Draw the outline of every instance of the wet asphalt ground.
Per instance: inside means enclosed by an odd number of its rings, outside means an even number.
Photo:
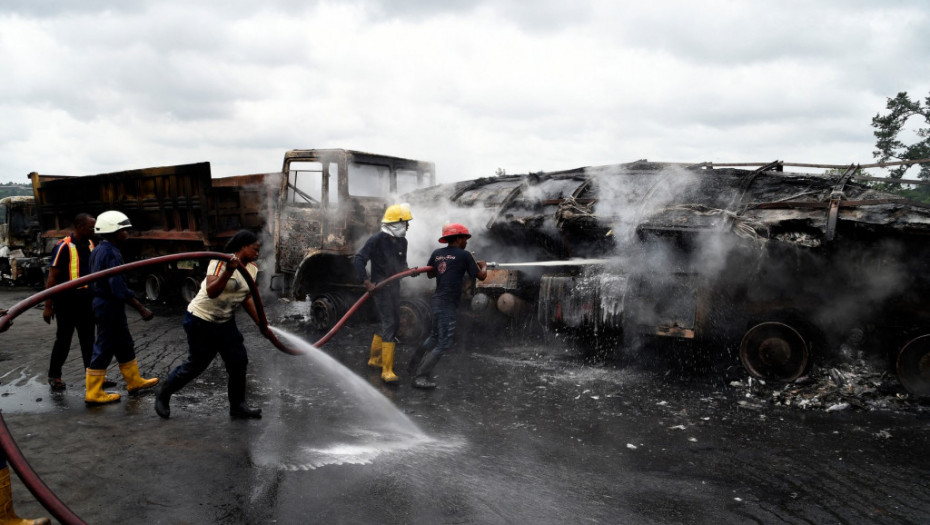
[[[154,413],[152,392],[129,397],[120,378],[121,402],[89,409],[83,402],[83,372],[76,340],[65,369],[66,392],[52,393],[44,381],[54,332],[35,308],[17,318],[9,332],[0,335],[0,410],[20,448],[47,485],[88,523],[270,523],[511,524],[515,523],[704,524],[733,523],[927,523],[930,518],[929,412],[919,405],[893,411],[811,410],[762,402],[724,380],[688,378],[660,369],[591,364],[561,342],[528,343],[517,334],[491,344],[467,343],[437,366],[439,389],[424,392],[410,387],[404,365],[413,348],[399,347],[397,372],[405,380],[395,388],[383,385],[377,371],[365,365],[371,326],[352,322],[323,349],[349,371],[331,370],[314,357],[284,355],[265,341],[244,314],[238,318],[250,352],[249,400],[264,411],[263,420],[231,420],[225,400],[226,377],[220,361],[172,399],[172,418],[164,421]],[[187,355],[180,308],[154,304],[155,319],[147,323],[129,315],[143,375],[163,377]],[[315,340],[294,319],[295,305],[270,300],[268,318],[286,330]],[[14,507],[23,516],[47,515],[18,479],[14,479]],[[10,306],[32,292],[20,289],[0,291],[0,306]],[[115,362],[108,376],[120,377]]]

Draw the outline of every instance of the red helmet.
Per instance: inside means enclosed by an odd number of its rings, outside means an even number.
[[[446,243],[452,241],[448,237],[465,236],[466,239],[472,237],[468,230],[464,225],[457,223],[451,223],[444,226],[442,232],[442,237],[440,237],[439,242]]]

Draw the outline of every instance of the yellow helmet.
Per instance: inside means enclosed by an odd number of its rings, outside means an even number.
[[[413,218],[408,204],[404,203],[402,204],[395,204],[388,207],[381,222],[386,224],[389,223],[393,223],[403,221],[409,221]]]

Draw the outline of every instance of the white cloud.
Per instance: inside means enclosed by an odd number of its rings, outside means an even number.
[[[789,160],[838,163],[870,161],[874,142],[870,121],[899,90],[923,99],[930,84],[926,61],[930,47],[924,33],[930,8],[919,2],[677,2],[546,1],[541,3],[464,1],[450,3],[362,0],[353,3],[280,1],[234,2],[138,2],[129,7],[114,2],[9,2],[0,7],[0,76],[11,80],[0,84],[0,168],[13,181],[32,169],[49,173],[86,173],[209,160],[217,176],[278,170],[284,150],[295,148],[344,147],[433,160],[443,182],[489,175],[499,166],[511,173],[623,162],[643,158],[673,161]]]

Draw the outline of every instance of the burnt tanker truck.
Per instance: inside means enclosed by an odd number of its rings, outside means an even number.
[[[620,351],[662,339],[736,355],[753,377],[790,382],[805,373],[812,361],[824,357],[851,340],[871,356],[887,359],[908,391],[921,397],[930,393],[930,207],[854,182],[857,165],[830,175],[787,173],[780,161],[751,170],[702,164],[691,166],[640,161],[632,163],[525,175],[504,175],[420,189],[405,196],[418,217],[428,216],[438,223],[423,229],[438,232],[442,221],[465,222],[474,234],[468,245],[480,258],[491,260],[488,279],[477,283],[470,296],[474,316],[516,318],[551,330],[599,336]]]

